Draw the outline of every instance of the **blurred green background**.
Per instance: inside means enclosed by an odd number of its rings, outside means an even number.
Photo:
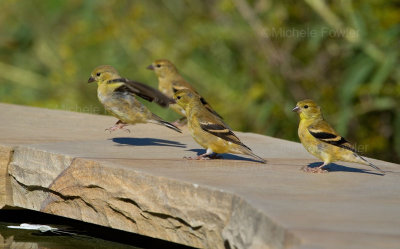
[[[181,0],[147,1],[77,0],[62,1],[51,0],[1,0],[0,5],[0,101],[10,103],[76,111],[105,114],[97,99],[95,85],[86,83],[91,71],[98,65],[109,64],[117,68],[122,76],[157,87],[156,75],[145,68],[155,59],[166,58],[174,62],[180,71],[199,91],[235,130],[255,132],[298,142],[297,132],[298,116],[290,111],[297,101],[306,98],[312,98],[320,104],[328,121],[349,140],[356,143],[364,155],[400,163],[400,69],[399,65],[400,29],[400,5],[399,1],[383,0],[358,1],[288,0],[279,1],[263,0],[248,1],[244,0],[199,1]],[[174,112],[149,104],[150,108],[159,115],[171,121],[177,118]]]

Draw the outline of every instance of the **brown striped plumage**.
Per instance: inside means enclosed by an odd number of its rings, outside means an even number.
[[[211,112],[215,115],[222,119],[222,118],[210,105],[203,97],[199,95],[192,85],[187,82],[179,73],[177,69],[173,63],[168,60],[164,59],[154,61],[151,65],[150,64],[147,68],[154,71],[158,78],[158,86],[159,90],[167,96],[173,98],[174,94],[178,91],[184,89],[189,89],[200,96],[200,100],[206,109]],[[181,106],[174,104],[169,107],[179,114],[185,117],[185,112],[184,108],[180,107]]]
[[[339,135],[323,118],[320,107],[312,100],[307,99],[299,102],[293,110],[299,114],[300,118],[298,133],[300,140],[303,145],[308,152],[323,161],[322,165],[316,168],[304,168],[309,172],[318,173],[325,172],[322,168],[332,162],[341,161],[354,162],[370,166],[382,173],[385,173],[376,166],[369,162],[358,154],[353,145],[352,145],[344,138]]]
[[[249,147],[243,144],[230,128],[215,115],[207,110],[201,102],[200,97],[192,91],[188,89],[183,89],[175,93],[174,99],[176,100],[177,104],[184,108],[188,122],[188,129],[195,141],[207,150],[204,154],[200,155],[197,159],[205,159],[210,157],[214,153],[226,153],[243,154],[248,155],[263,163],[267,162],[264,159],[254,154]]]
[[[88,82],[97,82],[98,87],[97,92],[99,101],[103,104],[106,110],[119,119],[116,124],[108,129],[110,132],[119,129],[124,129],[125,126],[129,124],[144,123],[153,123],[165,126],[178,132],[182,131],[175,126],[163,120],[159,117],[151,112],[149,109],[136,99],[137,96],[156,103],[162,106],[167,106],[171,103],[175,103],[173,99],[169,98],[157,90],[150,87],[144,84],[126,79],[121,77],[113,67],[106,65],[104,66],[100,66],[94,69]]]

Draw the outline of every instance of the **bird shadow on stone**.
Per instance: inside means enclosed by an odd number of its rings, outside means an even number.
[[[251,162],[255,162],[259,163],[261,162],[254,159],[240,156],[239,156],[232,154],[219,154],[217,155],[221,158],[217,158],[220,159],[225,160],[223,159],[231,160],[246,161]],[[206,150],[202,149],[192,149],[188,150],[185,151],[188,151],[195,152],[197,155],[198,156],[202,154],[206,153]]]
[[[120,146],[128,146],[126,145],[133,146],[164,146],[173,147],[186,148],[186,144],[183,144],[179,142],[168,140],[153,138],[144,138],[124,137],[117,137],[119,138],[115,138],[109,139],[116,143]]]
[[[371,172],[370,170],[354,168],[352,167],[340,165],[333,163],[331,163],[323,168],[329,171],[327,172],[351,172],[368,174],[377,175],[383,176],[385,174],[375,172]],[[323,163],[321,162],[316,162],[308,164],[308,167],[313,168],[320,166]]]

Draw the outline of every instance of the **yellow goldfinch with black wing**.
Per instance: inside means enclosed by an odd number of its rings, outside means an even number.
[[[112,127],[108,129],[110,132],[119,129],[123,129],[123,127],[130,124],[143,123],[152,123],[165,126],[178,132],[182,131],[175,126],[161,119],[161,118],[154,114],[145,106],[135,98],[137,96],[165,107],[175,102],[173,99],[169,98],[157,90],[151,87],[141,83],[122,78],[116,70],[112,66],[104,65],[94,69],[87,83],[96,82],[98,86],[97,91],[99,101],[103,104],[106,110],[119,119],[119,121]]]
[[[251,156],[262,163],[266,163],[266,161],[252,152],[250,148],[243,144],[230,128],[225,125],[220,119],[212,113],[208,111],[201,101],[199,95],[188,89],[177,90],[174,96],[175,102],[185,110],[185,111],[188,122],[188,128],[194,140],[199,144],[206,149],[206,153],[199,156],[195,159],[211,159],[214,153],[226,153],[243,154]]]
[[[358,154],[354,147],[344,138],[337,134],[337,133],[323,118],[320,107],[312,100],[307,99],[299,102],[297,104],[293,111],[298,113],[300,117],[300,121],[298,130],[298,134],[301,142],[305,148],[309,153],[324,161],[321,166],[314,168],[307,167],[304,171],[315,173],[322,173],[327,171],[322,168],[332,162],[339,161],[354,162],[370,166],[382,173],[385,173],[376,166],[369,162]]]
[[[151,65],[150,64],[147,68],[154,71],[157,75],[159,84],[158,87],[160,91],[166,95],[171,98],[173,97],[175,92],[182,89],[189,89],[198,94],[194,87],[185,80],[179,73],[177,69],[173,63],[168,60],[164,59],[154,61]],[[222,119],[222,117],[215,111],[212,108],[206,101],[204,98],[199,95],[201,102],[205,107],[209,111],[216,115]],[[185,111],[181,106],[174,104],[169,107],[179,114],[185,117]]]

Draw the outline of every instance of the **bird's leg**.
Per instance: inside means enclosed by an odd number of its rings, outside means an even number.
[[[307,166],[302,168],[303,171],[310,173],[327,173],[328,171],[322,168],[330,163],[328,163],[323,162],[320,166],[316,167],[312,167],[314,168]]]
[[[116,130],[122,129],[123,130],[129,133],[130,133],[130,130],[126,128],[123,127],[127,126],[129,125],[125,123],[120,120],[119,120],[114,124],[115,125],[111,127],[104,130],[111,132],[110,133]]]
[[[207,153],[203,153],[205,154],[202,154],[196,157],[186,157],[186,156],[183,158],[190,160],[210,160],[211,158]]]
[[[328,164],[330,163],[325,163],[324,161],[324,163],[317,167],[313,169],[313,173],[327,173],[328,171],[322,168]]]
[[[220,159],[223,157],[221,156],[216,153],[213,153],[207,156],[211,159]]]
[[[186,125],[187,123],[187,118],[185,117],[183,117],[173,122],[172,124],[178,127],[182,127]]]
[[[223,158],[216,153],[215,153],[207,154],[209,153],[204,153],[204,154],[197,156],[196,160],[203,160],[218,159]]]
[[[203,160],[218,159],[222,157],[218,156],[218,154],[213,152],[211,149],[207,149],[206,153],[200,155],[194,158],[190,157],[184,157],[184,158],[192,160]]]
[[[207,153],[203,153],[205,154],[202,154],[196,157],[195,160],[210,160],[211,159]]]

